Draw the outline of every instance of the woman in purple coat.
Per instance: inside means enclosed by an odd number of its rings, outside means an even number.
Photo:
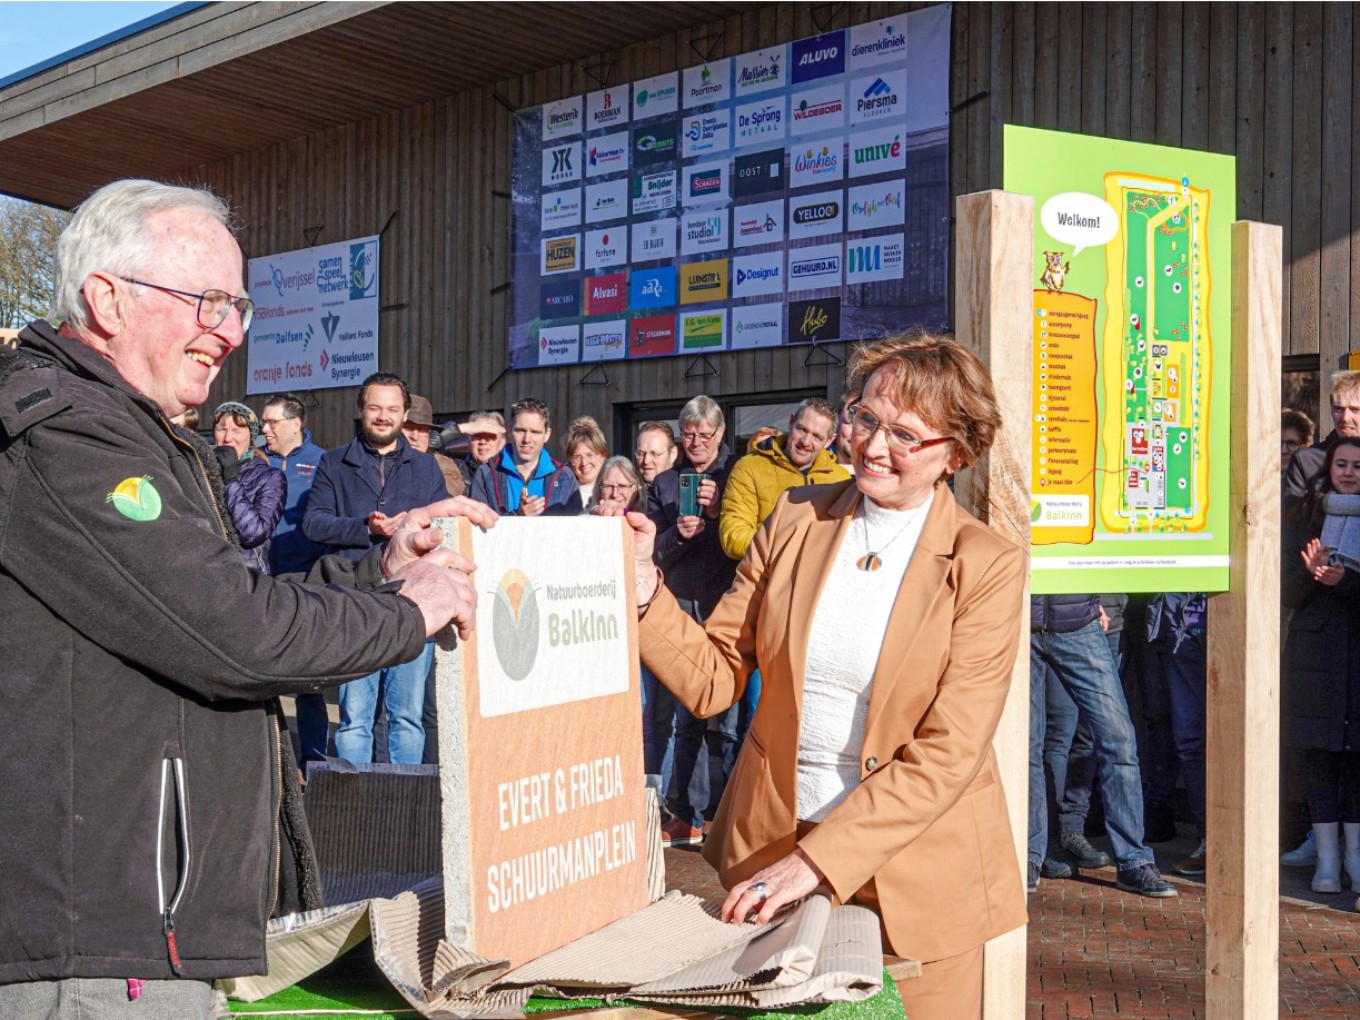
[[[262,431],[257,415],[243,403],[232,401],[219,405],[214,413],[213,438],[222,468],[227,508],[240,541],[242,555],[247,565],[263,573],[269,573],[269,537],[282,517],[286,501],[287,481],[282,471],[269,466],[267,458],[254,446]]]

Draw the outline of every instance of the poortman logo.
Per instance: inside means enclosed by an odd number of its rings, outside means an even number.
[[[838,31],[798,41],[793,44],[792,82],[796,84],[843,73],[845,69],[845,31]]]
[[[518,569],[511,569],[501,578],[494,591],[492,636],[497,659],[506,676],[512,681],[519,682],[528,677],[535,663],[539,643],[540,617],[537,595],[528,576]]]

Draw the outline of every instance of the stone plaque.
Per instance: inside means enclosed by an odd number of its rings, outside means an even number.
[[[486,532],[461,519],[439,521],[448,544],[476,563],[477,625],[471,640],[454,645],[442,636],[436,653],[443,822],[442,836],[447,940],[489,958],[526,962],[641,908],[648,902],[646,875],[646,817],[631,533],[620,519],[581,517],[504,518]]]

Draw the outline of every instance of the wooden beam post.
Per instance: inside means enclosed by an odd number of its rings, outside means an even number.
[[[1206,707],[1207,721],[1207,914],[1206,1003],[1209,1020],[1261,1020],[1278,1016],[1279,880],[1278,872],[1280,507],[1278,446],[1281,405],[1281,227],[1239,221],[1232,226],[1232,373],[1228,414],[1231,423],[1230,590],[1209,598]]]
[[[982,520],[1028,549],[1030,538],[1032,326],[1033,200],[1030,196],[990,191],[958,197],[956,223],[955,331],[957,338],[978,353],[990,368],[1004,424],[988,457],[971,470],[960,472],[955,487],[956,497]],[[1013,680],[995,740],[1021,877],[1026,867],[1029,731],[1029,599],[1021,607],[1022,617]],[[991,940],[985,949],[984,1014],[987,1020],[1023,1020],[1025,1013],[1027,927]]]

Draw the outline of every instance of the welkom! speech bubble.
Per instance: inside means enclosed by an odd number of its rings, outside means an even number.
[[[1073,246],[1070,258],[1075,258],[1085,247],[1105,245],[1118,234],[1118,217],[1113,207],[1101,198],[1082,192],[1067,192],[1050,197],[1044,204],[1041,211],[1041,224],[1046,232],[1059,242]]]

